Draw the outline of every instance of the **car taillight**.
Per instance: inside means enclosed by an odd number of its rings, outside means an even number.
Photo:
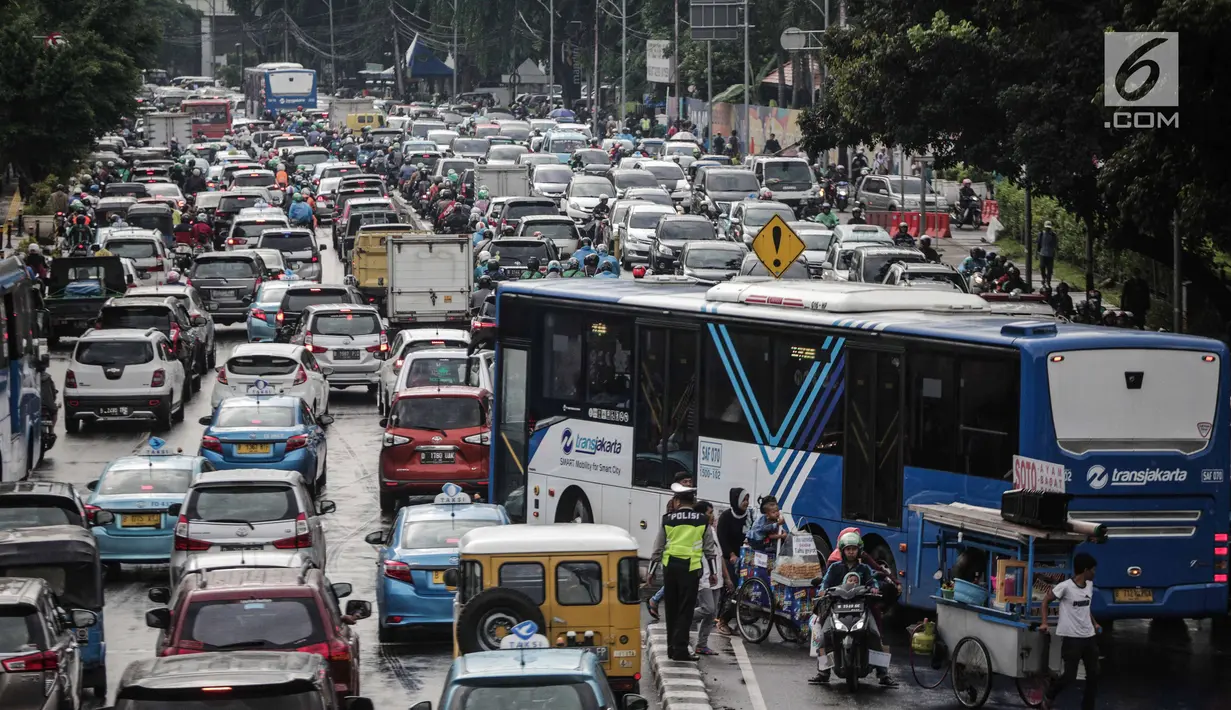
[[[285,538],[273,542],[273,546],[278,549],[298,549],[311,548],[313,543],[309,526],[306,518],[306,514],[300,513],[296,519],[296,536]]]
[[[391,560],[383,563],[383,575],[388,578],[409,583],[412,581],[409,565],[403,562]]]
[[[313,256],[311,259],[311,262],[315,263],[319,261],[318,257],[317,256]]]
[[[379,352],[387,352],[389,348],[388,340],[386,331],[382,329],[380,333],[380,339]]]
[[[154,371],[151,378],[150,387],[161,387],[165,385],[165,370],[160,368]]]
[[[174,549],[178,551],[205,551],[210,549],[211,543],[208,541],[189,538],[189,524],[186,515],[180,514],[174,530]]]
[[[314,353],[326,353],[328,349],[322,346],[313,345],[313,336],[310,331],[305,333],[304,342],[304,346]]]
[[[95,524],[95,517],[96,513],[102,510],[100,507],[94,505],[86,504],[84,507],[87,519],[90,524]]]
[[[486,446],[490,444],[490,435],[489,431],[483,431],[483,432],[465,437],[462,440],[463,442],[473,444]]]
[[[298,385],[303,384],[307,382],[307,375],[305,369],[301,364],[298,369],[294,380],[292,385]]]
[[[221,366],[217,368],[217,374],[216,381],[220,384],[226,385],[229,384],[226,372],[225,366]]]
[[[3,668],[8,672],[29,672],[58,670],[59,662],[55,651],[44,651],[27,655],[7,659],[2,662]]]
[[[65,388],[77,388],[77,384],[75,372],[71,369],[66,372],[65,383]]]
[[[201,440],[200,448],[218,453],[222,453],[222,446],[220,440],[216,437],[208,435],[204,435]]]
[[[285,316],[284,312],[280,308],[276,315],[276,321],[280,326],[284,322]]]
[[[404,363],[404,358],[399,358],[393,363],[393,368],[395,372],[399,372],[402,367],[403,367]]]
[[[299,434],[301,435],[296,435],[289,438],[286,443],[286,451],[288,452],[307,447],[308,438],[306,434]]]
[[[157,256],[155,266],[148,267],[147,271],[162,271],[164,267],[163,259]]]
[[[172,323],[170,329],[170,338],[173,349],[178,346],[181,335],[181,331],[178,324]]]
[[[251,317],[267,322],[267,316],[263,309],[258,308],[254,308],[251,312]]]

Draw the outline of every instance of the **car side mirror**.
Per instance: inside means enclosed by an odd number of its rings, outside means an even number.
[[[409,709],[411,710],[432,710],[432,705],[430,701],[423,701],[416,704]]]
[[[168,604],[170,599],[170,589],[167,587],[153,587],[148,590],[147,595],[150,601],[159,604]]]
[[[146,625],[151,628],[162,629],[169,629],[171,625],[171,611],[166,606],[146,611],[145,618]]]
[[[327,251],[328,249],[327,245],[320,245],[319,248],[320,251]]]
[[[649,706],[648,700],[643,696],[636,694],[626,694],[623,699],[623,706],[624,710],[648,710]]]
[[[177,517],[180,515],[182,508],[182,503],[175,503],[167,506],[167,515],[173,517]]]
[[[380,418],[378,422],[379,427],[383,429],[387,428],[389,423],[389,418]]]
[[[458,570],[454,568],[445,569],[443,577],[444,582],[447,587],[457,587],[459,582],[459,577]]]
[[[335,502],[328,500],[322,500],[318,502],[317,509],[317,514],[320,515],[330,514],[336,511],[337,507]]]
[[[89,482],[86,486],[87,490],[92,491],[96,491],[99,483],[99,480],[96,479]]]
[[[81,609],[73,609],[70,613],[71,626],[78,629],[91,627],[97,624],[98,620],[97,614],[93,611]]]
[[[115,522],[115,516],[113,512],[100,510],[95,512],[93,520],[92,527],[103,526],[109,525]]]
[[[353,585],[349,583],[333,583],[331,586],[331,590],[336,598],[341,599],[350,596],[353,591]]]
[[[385,533],[382,531],[374,531],[366,535],[364,539],[366,543],[376,546],[381,546],[385,544],[386,540]]]
[[[209,426],[212,422],[212,415],[206,415],[208,416],[203,416],[199,418],[199,424]]]
[[[135,279],[132,274],[127,274],[126,277],[126,284],[131,285],[135,284]]]
[[[333,416],[328,414],[322,414],[317,417],[318,423],[323,427],[333,424],[335,420]]]
[[[351,600],[347,602],[345,609],[345,615],[360,619],[365,619],[371,616],[372,607],[370,602],[361,600]]]

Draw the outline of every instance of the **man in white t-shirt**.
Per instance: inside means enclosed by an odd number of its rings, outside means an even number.
[[[1080,553],[1074,557],[1074,577],[1057,584],[1043,598],[1039,631],[1049,633],[1048,606],[1054,600],[1059,602],[1059,610],[1055,633],[1062,640],[1061,654],[1063,661],[1063,675],[1048,687],[1042,706],[1046,710],[1050,710],[1058,694],[1075,680],[1079,662],[1085,665],[1086,683],[1082,705],[1083,710],[1094,710],[1099,672],[1099,656],[1096,636],[1102,629],[1092,616],[1093,581],[1097,563],[1090,554]]]

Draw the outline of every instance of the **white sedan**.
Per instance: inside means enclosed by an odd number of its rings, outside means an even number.
[[[409,354],[425,350],[467,348],[470,341],[469,331],[460,329],[436,328],[416,328],[399,331],[391,344],[390,357],[382,362],[380,372],[378,404],[381,414],[385,413],[394,392],[399,375]]]
[[[329,387],[325,377],[333,371],[331,367],[319,365],[310,351],[302,345],[275,343],[245,343],[235,347],[227,361],[217,368],[217,381],[211,396],[211,405],[216,408],[225,398],[245,395],[260,379],[275,393],[297,396],[309,405],[316,414],[327,413],[329,404]]]

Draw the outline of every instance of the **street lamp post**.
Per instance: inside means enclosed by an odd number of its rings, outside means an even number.
[[[458,19],[457,14],[458,8],[458,4],[457,0],[453,0],[452,45],[453,61],[454,65],[452,75],[452,97],[455,99],[457,95],[457,75],[460,64],[458,53],[457,38],[457,25]]]
[[[334,94],[337,94],[337,84],[335,40],[334,27],[333,0],[328,0],[330,43],[330,59],[331,81],[331,87]]]
[[[244,85],[243,78],[244,67],[243,66],[243,46],[241,42],[236,42],[234,45],[237,57],[237,61],[239,73],[239,79],[241,87]]]

